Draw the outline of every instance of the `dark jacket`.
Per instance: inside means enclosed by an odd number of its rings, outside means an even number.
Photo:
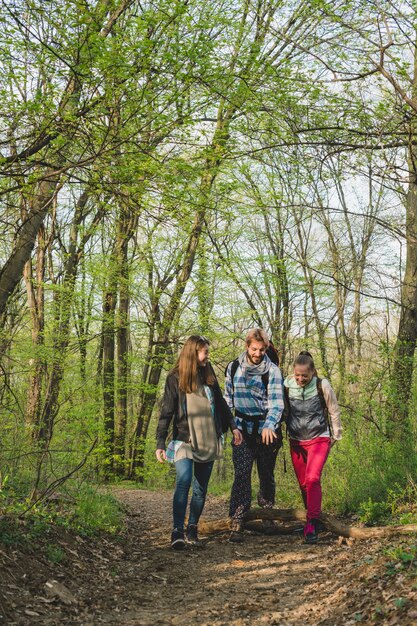
[[[157,449],[165,449],[168,432],[171,421],[173,420],[173,439],[188,442],[190,441],[190,436],[186,408],[186,395],[178,389],[178,376],[176,372],[171,372],[166,379],[164,395],[156,433],[157,443]],[[232,413],[222,395],[217,379],[215,383],[211,388],[214,399],[214,417],[217,434],[220,437],[222,433],[229,429],[234,430],[236,426]]]

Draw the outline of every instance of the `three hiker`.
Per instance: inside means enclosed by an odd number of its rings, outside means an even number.
[[[245,351],[227,366],[224,399],[209,359],[209,342],[205,337],[193,335],[185,342],[176,364],[167,377],[157,431],[157,444],[156,457],[161,462],[167,460],[175,464],[176,480],[173,502],[173,528],[170,545],[175,549],[183,548],[185,543],[198,544],[197,524],[203,509],[214,460],[220,457],[222,450],[222,433],[229,429],[233,432],[232,455],[235,475],[230,498],[231,542],[243,542],[243,520],[251,505],[251,472],[255,460],[259,477],[258,505],[272,509],[275,502],[275,488],[274,471],[278,451],[282,444],[281,424],[285,416],[292,462],[308,514],[304,534],[306,543],[316,543],[318,535],[322,496],[321,485],[321,474],[332,445],[341,438],[340,412],[335,394],[328,380],[319,379],[310,353],[302,351],[294,361],[294,373],[283,381],[276,354],[265,331],[256,327],[247,333]],[[184,523],[191,481],[193,486],[188,523],[184,531]],[[171,421],[173,425],[173,437],[166,450],[166,441]]]
[[[229,364],[226,371],[225,398],[228,405],[234,412],[237,427],[243,439],[241,443],[232,442],[232,455],[235,474],[231,495],[229,512],[232,532],[229,540],[233,542],[242,542],[244,538],[242,532],[243,520],[251,504],[251,477],[252,467],[255,459],[259,476],[259,485],[258,502],[260,506],[272,508],[275,501],[275,488],[274,471],[278,451],[282,444],[281,420],[284,407],[281,369],[266,354],[269,344],[269,338],[264,330],[256,328],[248,332],[246,338],[246,350],[234,361]]]
[[[208,484],[215,459],[219,458],[222,452],[222,433],[230,428],[233,433],[234,446],[239,446],[242,439],[241,432],[237,428],[231,412],[223,397],[213,369],[209,362],[209,342],[204,336],[192,335],[185,342],[176,364],[167,377],[157,431],[157,444],[156,457],[159,462],[169,461],[175,463],[176,475],[176,482],[173,500],[173,529],[171,537],[171,545],[173,549],[182,549],[186,543],[198,544],[197,525],[205,503]],[[189,491],[193,478],[193,487],[187,528],[183,531]],[[173,422],[173,437],[166,450],[166,440],[171,422]]]

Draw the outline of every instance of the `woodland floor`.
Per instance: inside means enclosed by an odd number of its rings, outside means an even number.
[[[125,531],[119,535],[90,539],[55,530],[31,547],[19,548],[0,542],[0,623],[12,626],[38,624],[49,626],[74,625],[93,626],[103,624],[134,626],[165,624],[194,626],[259,625],[310,625],[331,626],[357,624],[417,624],[417,570],[413,562],[392,561],[386,554],[387,549],[414,547],[417,538],[359,541],[348,544],[325,532],[316,546],[306,546],[299,535],[265,536],[247,532],[245,544],[228,544],[226,533],[207,538],[202,548],[189,548],[181,552],[173,552],[169,547],[171,494],[119,489],[115,494],[128,508]],[[206,502],[206,518],[223,518],[226,513],[226,501],[212,497]],[[46,557],[54,553],[51,547],[63,557],[58,564]]]

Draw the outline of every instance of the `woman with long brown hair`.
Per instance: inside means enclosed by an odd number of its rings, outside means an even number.
[[[167,377],[157,431],[157,445],[156,456],[159,462],[169,461],[175,463],[176,473],[176,482],[173,500],[173,529],[171,539],[172,549],[182,549],[186,543],[198,544],[197,525],[204,507],[208,484],[215,459],[220,457],[222,449],[222,433],[232,429],[235,444],[241,443],[241,433],[237,428],[232,414],[223,397],[213,369],[208,359],[209,353],[209,342],[204,336],[192,335],[186,340],[176,364]],[[188,524],[184,533],[184,523],[190,486],[192,481],[193,487]],[[170,422],[173,421],[173,437],[166,451],[166,442]]]

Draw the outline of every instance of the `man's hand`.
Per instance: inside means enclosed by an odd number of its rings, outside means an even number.
[[[273,443],[276,438],[277,440],[277,436],[274,430],[270,428],[263,428],[262,433],[261,432],[262,443],[268,445]]]
[[[167,460],[166,451],[163,449],[157,449],[156,452],[156,457],[158,461],[158,462],[162,463]]]
[[[242,443],[243,439],[241,431],[239,429],[235,429],[232,431],[233,435],[233,441],[234,445],[239,445]]]

